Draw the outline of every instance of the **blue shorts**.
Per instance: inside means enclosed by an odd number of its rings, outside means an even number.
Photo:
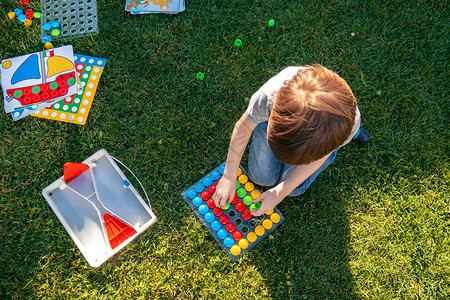
[[[285,164],[277,159],[274,155],[269,145],[267,138],[267,130],[268,122],[267,121],[258,124],[254,130],[252,136],[252,140],[249,151],[248,172],[250,179],[255,183],[264,186],[274,186],[286,180],[295,168],[295,166]],[[338,151],[336,149],[321,166],[321,167],[310,176],[290,193],[289,196],[299,196],[305,192],[320,173],[326,169],[334,160]]]

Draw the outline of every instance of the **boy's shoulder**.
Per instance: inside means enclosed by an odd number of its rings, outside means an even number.
[[[306,67],[298,66],[288,66],[283,69],[278,73],[269,79],[261,88],[261,89],[268,97],[272,96],[274,97],[278,91],[283,85],[285,81],[289,80],[301,69],[305,68]]]
[[[263,85],[260,88],[257,92],[253,94],[250,100],[248,107],[246,111],[250,121],[255,124],[266,121],[268,120],[272,106],[274,102],[276,95],[285,82],[286,80],[290,80],[300,69],[305,67],[295,66],[290,66],[283,69],[278,73],[272,77]]]

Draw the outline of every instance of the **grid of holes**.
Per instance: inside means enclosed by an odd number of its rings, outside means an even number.
[[[96,4],[95,0],[74,0],[66,2],[44,0],[43,6],[44,10],[43,17],[45,22],[49,22],[56,21],[60,22],[61,30],[61,34],[59,37],[82,35],[97,32],[97,25]]]

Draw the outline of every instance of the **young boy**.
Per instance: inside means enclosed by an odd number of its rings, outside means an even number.
[[[315,179],[335,158],[338,149],[354,139],[361,143],[367,142],[369,135],[367,130],[360,128],[360,113],[356,103],[356,99],[347,83],[334,72],[320,65],[300,67],[287,67],[264,84],[252,97],[246,111],[235,125],[230,142],[224,174],[217,187],[213,199],[216,205],[222,207],[235,196],[235,183],[241,158],[251,135],[253,134],[249,152],[248,175],[253,182],[263,186],[275,186],[260,195],[253,202],[263,201],[260,209],[251,211],[254,216],[259,216],[272,209],[287,196],[297,196],[303,194]]]

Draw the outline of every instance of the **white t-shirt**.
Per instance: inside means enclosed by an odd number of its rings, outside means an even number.
[[[284,69],[276,75],[268,80],[257,92],[252,95],[248,107],[246,111],[249,119],[252,123],[257,124],[263,122],[268,121],[274,100],[279,90],[287,80],[290,80],[302,67],[292,66]],[[355,122],[349,137],[341,146],[341,147],[349,143],[360,127],[361,120],[360,119],[360,112],[357,106],[356,109]]]

